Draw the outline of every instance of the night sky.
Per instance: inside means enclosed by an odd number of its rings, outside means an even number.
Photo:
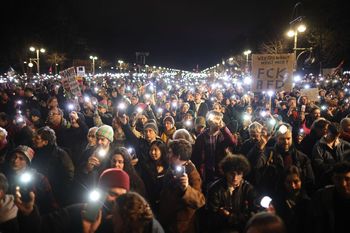
[[[238,54],[249,48],[255,52],[262,42],[273,39],[285,33],[292,17],[293,7],[297,1],[286,0],[272,1],[263,1],[259,0],[251,1],[218,0],[214,1],[196,0],[177,1],[161,0],[126,1],[56,0],[32,0],[30,1],[12,1],[1,18],[3,33],[1,47],[0,68],[18,62],[18,57],[25,59],[29,56],[28,47],[33,43],[46,48],[48,52],[52,51],[65,52],[70,59],[76,58],[85,59],[92,54],[104,59],[111,61],[122,59],[128,62],[134,62],[136,51],[150,52],[146,64],[191,70],[197,66],[202,69],[217,63],[233,54]],[[298,14],[303,14],[310,23],[322,23],[317,20],[327,13],[329,18],[329,14],[337,15],[338,19],[349,22],[346,11],[340,3],[344,1],[306,0],[298,8]]]

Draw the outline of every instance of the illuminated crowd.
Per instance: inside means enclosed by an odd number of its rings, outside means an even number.
[[[350,77],[348,72],[326,75],[315,75],[293,76],[293,90],[266,90],[258,94],[252,90],[253,78],[248,74],[229,71],[221,73],[200,73],[166,69],[162,71],[147,73],[109,73],[90,75],[77,79],[80,89],[72,91],[69,85],[62,85],[63,76],[55,75],[28,76],[24,75],[0,75],[0,172],[0,232],[208,232],[347,232],[346,218],[350,205],[350,105],[349,101]]]

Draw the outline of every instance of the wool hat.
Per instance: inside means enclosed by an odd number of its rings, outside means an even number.
[[[31,116],[36,116],[41,118],[41,114],[40,110],[39,110],[35,108],[34,108],[32,109],[31,110]]]
[[[197,126],[201,126],[206,127],[206,121],[204,117],[200,116],[196,118],[195,121],[195,125]]]
[[[31,162],[33,158],[35,153],[33,149],[32,148],[25,145],[20,145],[13,151],[15,152],[19,152],[25,155],[27,159],[28,159],[30,163]]]
[[[108,125],[103,125],[99,127],[96,132],[96,137],[101,136],[105,137],[111,142],[113,142],[114,136],[114,131],[112,127]]]
[[[149,122],[144,125],[144,130],[148,129],[148,128],[152,129],[158,136],[158,128],[156,124],[157,123]]]
[[[173,125],[175,125],[175,121],[173,117],[171,116],[167,116],[163,119],[163,123],[164,125],[167,120],[169,122]]]
[[[115,168],[111,168],[104,171],[103,172],[100,176],[99,181],[99,185],[104,188],[122,188],[127,190],[128,192],[130,189],[130,179],[128,174],[124,171],[120,169]]]

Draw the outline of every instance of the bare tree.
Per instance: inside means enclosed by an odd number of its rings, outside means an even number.
[[[284,41],[282,40],[270,40],[272,41],[265,42],[260,45],[259,49],[260,53],[267,54],[278,54],[286,52],[286,46]]]
[[[65,54],[63,53],[59,53],[55,52],[50,54],[49,53],[46,57],[46,60],[49,65],[50,63],[50,66],[54,65],[55,67],[55,73],[56,75],[58,71],[57,70],[58,65],[60,65],[64,64],[64,63],[67,59]]]

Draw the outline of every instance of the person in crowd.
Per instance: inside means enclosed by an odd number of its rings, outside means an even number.
[[[64,116],[64,112],[59,108],[51,108],[53,109],[49,110],[48,117],[46,125],[55,131],[55,133],[57,140],[57,144],[62,147],[65,147],[70,144],[67,139],[67,131],[71,126],[70,122],[65,119]]]
[[[231,133],[228,128],[224,124],[222,119],[224,114],[214,111],[210,111],[207,115],[207,120],[210,127],[199,135],[193,147],[192,157],[191,157],[193,161],[200,173],[204,183],[204,188],[220,176],[218,165],[221,160],[226,154],[226,150],[234,151],[236,144],[236,139]]]
[[[113,119],[112,126],[114,130],[114,136],[113,145],[114,147],[123,146],[127,146],[131,143],[128,143],[126,140],[125,134],[122,128],[122,125],[118,117],[115,116]],[[136,132],[134,131],[133,131],[134,133]]]
[[[160,137],[165,143],[168,143],[169,139],[172,139],[173,135],[175,132],[176,131],[175,122],[174,118],[172,116],[168,116],[163,119],[164,130]]]
[[[42,115],[39,109],[32,109],[30,115],[30,120],[32,124],[31,125],[32,129],[35,131],[44,126],[45,126],[44,123],[43,118],[42,120]]]
[[[86,136],[88,133],[88,128],[85,122],[85,120],[82,114],[75,111],[71,111],[69,114],[70,122],[70,127],[66,130],[65,135],[61,135],[66,137],[65,138],[65,143],[64,147],[69,149],[70,155],[75,166],[79,166],[79,164],[82,158],[82,153],[85,147],[87,140],[86,141]]]
[[[8,181],[6,177],[3,173],[0,173],[0,231],[6,233],[19,233],[20,231],[17,217],[18,209],[14,202],[15,198],[13,194],[8,194],[7,195],[9,186]]]
[[[310,198],[303,187],[300,171],[297,167],[293,165],[286,170],[283,176],[284,181],[282,186],[279,190],[278,194],[272,197],[272,205],[274,209],[276,214],[282,218],[287,228],[290,233],[306,232],[307,228],[306,229],[307,224],[306,215],[310,202]]]
[[[20,225],[20,229],[28,229],[32,232],[42,233],[49,232],[83,233],[89,233],[93,232],[100,233],[113,232],[113,208],[118,197],[128,192],[130,188],[129,178],[126,172],[119,169],[114,168],[106,170],[100,175],[98,188],[100,197],[97,201],[101,203],[101,208],[97,207],[97,216],[94,218],[87,213],[89,210],[88,206],[97,204],[91,202],[92,200],[88,198],[87,202],[70,205],[53,212],[42,216],[35,205],[35,195],[32,191],[30,194],[30,199],[28,202],[24,202],[21,198],[18,190],[15,201],[20,213],[22,214],[24,219]],[[97,190],[87,190],[86,193],[91,193],[94,191],[95,196]]]
[[[190,109],[190,104],[188,102],[184,102],[181,107],[179,112],[177,113],[176,118],[176,122],[180,122],[183,121],[184,116],[188,113],[192,115],[194,115],[193,111],[191,110]]]
[[[332,183],[330,174],[335,163],[345,160],[350,160],[350,143],[339,138],[340,134],[340,125],[337,123],[332,123],[328,126],[327,135],[323,137],[314,145],[312,155],[312,162],[313,166],[317,179],[317,187],[319,188]]]
[[[0,112],[0,127],[1,127],[6,130],[8,135],[8,139],[9,139],[13,140],[16,135],[17,131],[17,128],[13,122],[10,116],[4,112]]]
[[[85,150],[88,150],[97,146],[97,143],[96,132],[98,129],[99,128],[95,126],[90,128],[87,134],[87,144]]]
[[[89,149],[84,152],[82,160],[76,173],[75,181],[76,194],[78,194],[78,198],[80,197],[79,193],[83,192],[88,187],[94,187],[98,184],[98,179],[101,173],[110,166],[110,160],[112,156],[113,147],[110,145],[113,141],[113,136],[114,132],[112,127],[108,125],[103,125],[97,128],[95,135],[97,142],[96,146]]]
[[[311,199],[311,203],[308,214],[308,219],[309,227],[307,232],[316,233],[336,232],[335,233],[347,232],[348,226],[348,221],[347,214],[350,207],[350,163],[347,161],[342,161],[333,166],[331,176],[333,181],[333,185],[324,187],[316,192]]]
[[[192,146],[189,142],[183,139],[178,139],[171,142],[168,149],[169,163],[169,168],[165,174],[163,187],[160,195],[159,210],[159,219],[166,232],[170,233],[175,232],[179,233],[184,232],[196,232],[195,224],[196,222],[196,210],[204,206],[205,204],[205,198],[201,190],[201,178],[195,166],[190,159],[191,158]]]
[[[309,134],[311,130],[311,125],[312,127],[313,122],[321,117],[321,109],[319,107],[315,106],[316,107],[311,108],[310,113],[305,115],[305,117],[304,121],[303,121],[301,126],[307,135],[308,134]],[[305,112],[304,110],[303,113]]]
[[[248,160],[242,155],[233,155],[231,154],[222,159],[220,163],[220,168],[223,174],[223,177],[216,181],[209,187],[208,192],[207,199],[208,219],[212,219],[208,225],[209,232],[230,232],[235,231],[240,232],[245,228],[246,223],[253,213],[257,211],[256,203],[257,195],[252,185],[245,181],[244,176],[250,171],[250,165]]]
[[[21,146],[16,147],[10,156],[10,162],[4,173],[8,179],[10,193],[14,194],[16,190],[16,186],[20,186],[27,185],[28,189],[33,191],[35,193],[38,207],[42,213],[47,213],[57,208],[58,206],[54,197],[51,186],[47,178],[43,175],[35,170],[31,168],[31,162],[33,158],[35,153],[32,148],[24,145],[19,145]],[[25,180],[21,180],[28,176],[28,184],[24,184]]]
[[[302,152],[306,154],[311,160],[312,156],[312,153],[313,147],[317,142],[318,141],[327,134],[328,128],[328,126],[332,123],[330,122],[324,118],[319,118],[313,122],[310,133],[304,137],[299,146]]]
[[[137,193],[133,192],[129,192],[122,195],[117,198],[113,213],[113,223],[114,233],[122,233],[126,232],[133,233],[137,233],[141,232],[146,233],[164,233],[163,228],[154,216],[149,204],[142,196]]]
[[[257,190],[263,194],[272,195],[283,181],[281,179],[284,172],[286,170],[293,165],[297,166],[300,170],[302,175],[302,180],[307,190],[310,191],[313,189],[315,178],[310,159],[304,154],[296,149],[294,146],[292,138],[292,127],[288,124],[285,123],[280,125],[276,128],[274,136],[276,141],[272,148],[267,147],[268,136],[261,136],[259,142],[248,154],[248,158],[252,167],[251,182],[257,189]]]
[[[57,145],[55,131],[47,126],[39,129],[33,139],[33,144],[35,148],[36,156],[32,160],[31,167],[41,173],[48,178],[50,184],[51,184],[53,193],[56,200],[58,204],[62,206],[69,203],[69,196],[66,195],[66,190],[70,189],[74,176],[74,166],[69,154]]]
[[[246,226],[245,233],[286,233],[288,232],[282,219],[277,215],[270,212],[259,212],[252,216],[249,220]]]
[[[0,128],[0,168],[6,162],[7,156],[13,148],[14,147],[13,143],[9,142],[7,138],[8,136],[7,130],[1,127]]]
[[[149,153],[148,159],[141,165],[140,174],[145,184],[150,204],[154,213],[158,216],[159,211],[160,193],[162,189],[164,180],[164,175],[168,169],[169,165],[167,154],[166,144],[160,140],[156,140],[151,143]]]
[[[348,142],[350,142],[350,118],[346,117],[344,118],[340,121],[341,130],[340,137],[340,138]]]
[[[195,139],[192,136],[186,129],[178,129],[178,131],[177,129],[173,135],[173,139],[180,139],[180,138],[184,139],[188,141],[193,145],[195,143]]]
[[[247,156],[250,150],[261,140],[261,136],[263,128],[263,124],[262,126],[259,122],[253,122],[253,123],[249,125],[249,134],[250,138],[243,142],[239,152],[244,155]]]
[[[145,184],[136,171],[134,167],[131,162],[131,156],[127,148],[123,147],[114,147],[111,152],[110,163],[110,167],[113,168],[117,168],[123,170],[129,175],[130,181],[130,190],[139,193],[142,197],[147,197],[146,192]]]
[[[148,154],[150,147],[151,143],[159,138],[158,133],[158,127],[156,123],[152,121],[145,124],[143,128],[144,132],[144,138],[137,138],[134,133],[133,133],[129,124],[128,123],[128,118],[124,115],[119,117],[124,132],[127,140],[130,142],[136,153],[138,161],[137,164],[137,170],[139,171],[141,165],[147,159],[149,155]]]
[[[195,90],[194,101],[190,102],[190,110],[193,111],[194,115],[195,118],[199,116],[206,117],[206,116],[208,112],[208,106],[202,98],[202,92],[198,89]]]

